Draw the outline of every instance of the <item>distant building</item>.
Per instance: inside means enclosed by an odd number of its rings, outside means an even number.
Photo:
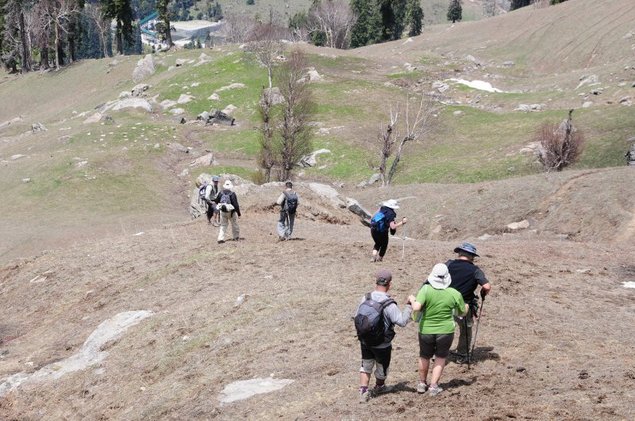
[[[179,46],[183,46],[193,40],[199,39],[203,44],[210,34],[214,34],[214,37],[217,37],[219,30],[224,26],[224,21],[214,22],[203,20],[192,20],[190,21],[183,21],[171,22],[172,32],[172,39],[174,43]]]

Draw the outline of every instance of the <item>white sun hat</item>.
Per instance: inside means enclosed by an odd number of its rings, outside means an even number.
[[[427,279],[428,283],[435,289],[446,289],[451,283],[451,276],[448,269],[446,265],[442,263],[437,263],[433,268],[430,274]]]
[[[399,209],[399,206],[397,200],[393,199],[389,199],[391,200],[384,201],[382,205],[390,208],[394,210]]]

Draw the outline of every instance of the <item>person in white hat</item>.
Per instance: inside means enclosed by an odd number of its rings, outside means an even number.
[[[218,238],[218,243],[220,244],[225,242],[225,238],[228,225],[231,220],[233,240],[239,240],[239,230],[238,219],[241,215],[237,198],[235,192],[232,191],[233,185],[230,180],[226,180],[223,186],[223,190],[220,191],[214,200],[217,204],[217,208],[220,212],[220,226]]]
[[[452,281],[448,268],[444,263],[438,263],[434,267],[427,280],[416,296],[409,296],[408,301],[412,303],[413,311],[420,312],[419,331],[419,382],[417,386],[417,393],[423,393],[428,392],[432,397],[443,391],[439,383],[454,336],[455,326],[453,318],[453,310],[462,315],[467,314],[467,306],[464,302],[462,295],[456,290],[449,287]],[[435,355],[435,360],[430,383],[427,382],[430,360]]]
[[[393,199],[383,202],[381,207],[373,216],[370,223],[371,229],[371,233],[374,243],[371,262],[375,262],[382,261],[387,249],[389,238],[388,234],[395,235],[397,227],[406,224],[407,220],[404,216],[400,222],[394,222],[397,216],[395,211],[400,207],[395,199]]]

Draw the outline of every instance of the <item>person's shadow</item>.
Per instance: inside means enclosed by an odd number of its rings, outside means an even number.
[[[500,360],[500,355],[493,351],[494,347],[489,346],[475,347],[470,357],[470,364],[474,364],[480,362],[488,360],[493,360],[497,361]],[[467,360],[463,357],[459,357],[450,353],[448,360],[456,364],[467,364]]]

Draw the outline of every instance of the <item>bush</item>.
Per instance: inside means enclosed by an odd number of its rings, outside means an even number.
[[[571,118],[572,111],[570,111],[568,119],[564,120],[561,124],[549,123],[544,123],[537,131],[534,140],[539,143],[538,154],[539,161],[543,166],[546,171],[560,171],[564,168],[578,161],[582,153],[584,145],[584,135],[572,125]]]

